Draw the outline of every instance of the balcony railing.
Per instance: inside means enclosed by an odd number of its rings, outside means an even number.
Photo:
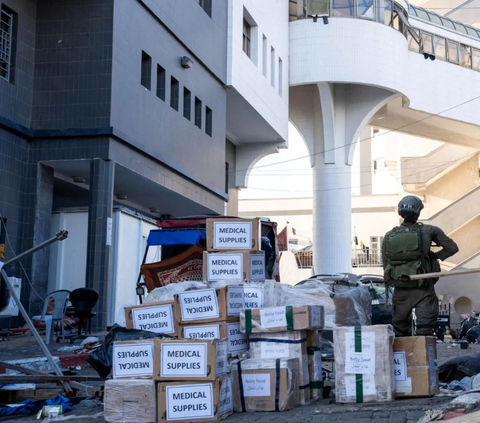
[[[373,267],[382,266],[382,257],[380,249],[352,249],[352,267]],[[299,268],[313,268],[313,251],[299,251],[295,253],[297,264]]]
[[[382,266],[382,258],[381,249],[371,249],[365,248],[367,249],[356,249],[352,250],[352,267],[371,267]]]

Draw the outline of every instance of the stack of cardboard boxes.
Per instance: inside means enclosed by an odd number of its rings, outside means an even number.
[[[113,380],[107,381],[105,401],[105,417],[107,421],[134,421],[138,422],[163,421],[213,421],[222,419],[233,412],[232,382],[229,376],[231,359],[238,356],[248,350],[247,335],[240,332],[239,321],[240,309],[247,307],[257,308],[263,306],[263,288],[261,284],[248,281],[263,281],[265,277],[265,257],[263,252],[256,250],[260,248],[260,220],[224,219],[207,221],[207,250],[204,254],[204,279],[213,283],[211,288],[181,292],[175,295],[173,300],[134,306],[125,308],[126,327],[164,334],[172,337],[152,340],[116,342],[113,351]],[[137,388],[139,384],[144,387],[129,395],[123,394]],[[226,286],[216,287],[219,281],[225,282]],[[133,407],[134,402],[142,407]],[[147,390],[149,399],[145,398]]]
[[[439,392],[438,371],[436,365],[436,339],[432,337],[415,337],[395,338],[392,325],[376,325],[374,326],[337,327],[334,331],[334,342],[336,401],[340,403],[358,402],[380,402],[391,401],[397,397],[426,397],[434,395]]]
[[[318,342],[319,337],[314,333],[324,327],[324,310],[322,306],[304,306],[298,307],[285,306],[251,309],[245,309],[240,312],[240,331],[249,334],[250,352],[251,359],[237,361],[232,363],[231,370],[233,385],[234,411],[238,412],[269,411],[284,411],[300,405],[304,405],[310,403],[310,376],[307,340],[314,344]],[[313,371],[321,374],[321,355],[317,354],[312,366]],[[320,344],[310,346],[319,348]]]

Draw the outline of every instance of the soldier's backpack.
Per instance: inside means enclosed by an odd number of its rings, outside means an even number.
[[[425,286],[425,283],[437,281],[430,280],[412,281],[408,276],[435,271],[439,263],[435,260],[431,260],[430,256],[423,253],[421,236],[422,224],[417,222],[412,227],[400,226],[394,228],[386,235],[385,242],[385,250],[386,263],[384,271],[384,277],[386,285],[401,288],[419,288]]]

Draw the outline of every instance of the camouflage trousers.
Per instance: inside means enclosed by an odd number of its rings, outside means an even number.
[[[395,335],[400,337],[407,336],[411,336],[412,332],[412,309],[415,309],[416,321],[417,335],[422,336],[432,335],[436,323],[439,310],[438,300],[433,285],[425,289],[415,288],[395,288],[393,299],[393,305],[392,310]]]

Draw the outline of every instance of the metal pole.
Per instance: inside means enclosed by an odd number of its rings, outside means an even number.
[[[9,278],[4,269],[4,265],[10,265],[31,254],[59,240],[64,240],[68,235],[68,231],[60,231],[56,236],[23,253],[4,263],[3,264],[0,273],[4,280],[10,292],[10,293],[18,307],[30,330],[34,336],[45,356],[52,366],[57,376],[63,376],[63,373],[54,360],[53,357],[43,341],[17,295],[10,282]],[[61,381],[62,385],[67,393],[72,392],[72,389],[68,383],[69,382]]]
[[[68,231],[63,230],[57,233],[56,236],[24,252],[9,260],[4,262],[3,266],[8,266],[13,264],[30,255],[57,241],[62,241],[68,237]]]

